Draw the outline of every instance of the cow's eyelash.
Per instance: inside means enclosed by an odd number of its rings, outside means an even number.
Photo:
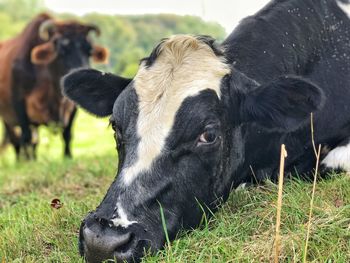
[[[109,127],[113,127],[111,128],[115,131],[118,130],[116,122],[114,120],[110,119],[109,122],[108,128]]]
[[[114,121],[113,119],[109,119],[108,127],[112,126],[112,125]]]

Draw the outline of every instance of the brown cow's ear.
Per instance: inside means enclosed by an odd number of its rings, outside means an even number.
[[[31,61],[33,64],[40,65],[46,65],[51,63],[57,56],[57,52],[56,52],[54,44],[52,42],[48,42],[34,47],[31,52]]]
[[[106,64],[108,63],[109,53],[108,49],[104,47],[95,45],[93,48],[91,55],[93,62],[98,63],[102,63]]]

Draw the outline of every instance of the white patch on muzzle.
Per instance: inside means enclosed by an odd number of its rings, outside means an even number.
[[[129,221],[127,217],[127,215],[119,202],[117,204],[117,212],[119,216],[120,217],[118,217],[111,219],[111,220],[116,227],[120,226],[121,227],[126,228],[132,224],[137,223],[137,221]]]
[[[162,43],[159,54],[154,63],[148,68],[142,63],[134,80],[135,84],[134,87],[138,96],[139,102],[139,113],[137,125],[137,134],[140,139],[137,149],[137,159],[132,166],[122,169],[121,175],[122,179],[126,186],[130,185],[137,176],[142,172],[148,171],[151,167],[153,161],[164,151],[165,142],[173,126],[177,112],[186,98],[197,95],[202,91],[208,89],[215,91],[220,99],[220,84],[223,77],[230,72],[229,66],[225,62],[223,57],[218,57],[208,45],[193,36],[180,35],[172,37]]]
[[[327,168],[338,169],[342,169],[346,171],[346,172],[350,172],[350,143],[346,144],[348,145],[338,147],[329,152],[322,162]]]
[[[349,3],[347,4],[340,1],[337,1],[337,5],[338,5],[340,9],[342,9],[343,12],[346,13],[349,18],[350,18],[350,5]]]

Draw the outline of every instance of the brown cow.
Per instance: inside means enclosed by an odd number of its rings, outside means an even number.
[[[96,62],[106,62],[108,55],[107,51],[104,47],[94,46],[88,35],[93,30],[98,36],[101,32],[95,25],[83,24],[76,21],[55,21],[50,15],[43,13],[34,18],[19,35],[0,44],[0,115],[3,119],[6,131],[6,138],[10,140],[15,149],[17,157],[23,152],[26,158],[34,158],[36,142],[34,134],[38,125],[53,123],[62,127],[65,145],[64,156],[71,156],[70,145],[72,124],[76,110],[75,105],[61,95],[60,86],[60,78],[73,69],[89,66],[90,57]]]

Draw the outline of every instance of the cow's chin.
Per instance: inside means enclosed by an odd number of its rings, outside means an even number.
[[[142,257],[151,250],[149,243],[150,242],[145,240],[142,240],[138,241],[134,248],[130,249],[127,251],[123,252],[117,251],[112,254],[104,255],[106,254],[96,254],[94,251],[86,250],[82,256],[85,258],[86,262],[91,263],[97,263],[104,262],[109,260],[112,262],[140,262],[142,261]]]

